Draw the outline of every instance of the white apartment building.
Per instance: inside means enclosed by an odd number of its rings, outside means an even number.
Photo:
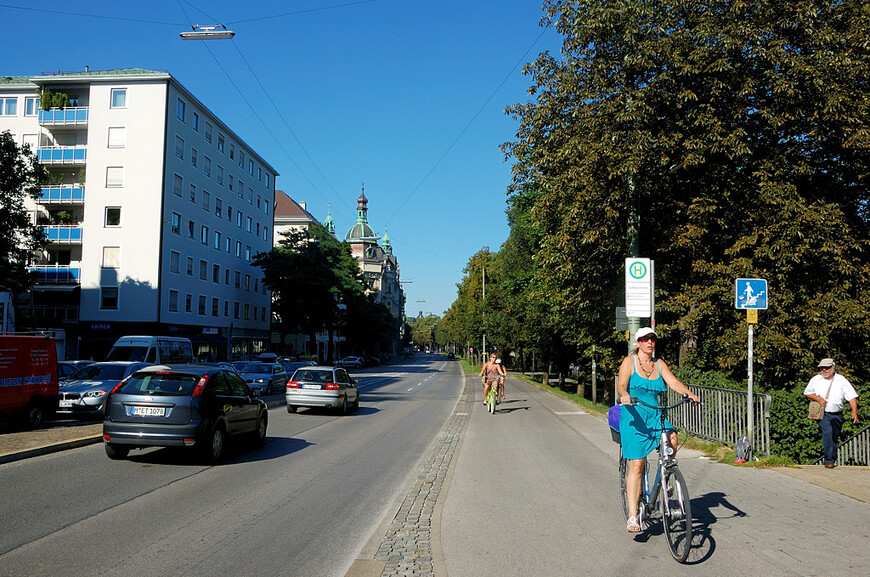
[[[52,182],[43,187],[40,200],[30,205],[35,221],[44,225],[51,244],[31,268],[40,275],[23,316],[17,324],[66,329],[67,357],[101,358],[118,336],[133,334],[188,336],[202,358],[220,359],[254,354],[268,347],[271,297],[263,284],[262,271],[251,264],[255,254],[272,249],[276,170],[167,72],[136,69],[63,73],[29,77],[0,77],[0,131],[10,130],[18,143],[30,145],[52,176]],[[69,102],[64,107],[42,110],[40,99],[45,90],[66,95]]]

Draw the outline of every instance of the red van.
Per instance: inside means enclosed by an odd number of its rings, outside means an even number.
[[[47,415],[56,411],[58,395],[57,353],[54,339],[49,337],[0,335],[0,418],[5,419],[21,416],[30,427],[40,427]]]

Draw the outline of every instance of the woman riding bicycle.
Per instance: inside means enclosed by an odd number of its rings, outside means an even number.
[[[630,405],[632,396],[653,405],[658,405],[658,395],[665,392],[668,387],[680,394],[687,394],[693,402],[699,402],[699,397],[690,391],[687,386],[677,379],[664,361],[655,357],[654,353],[657,336],[651,327],[643,327],[636,332],[635,338],[637,349],[636,354],[625,357],[620,367],[617,384],[618,399],[623,405],[620,416],[620,435],[623,457],[628,460],[628,471],[626,477],[626,492],[629,511],[627,530],[632,533],[641,532],[637,517],[637,506],[641,490],[644,462],[648,454],[658,447],[661,433],[661,427],[658,411],[639,405]],[[665,427],[670,431],[669,442],[676,453],[677,447],[677,437],[672,425],[666,420]]]
[[[502,377],[504,370],[501,364],[497,362],[497,354],[491,354],[488,362],[485,362],[478,376],[480,377],[484,377],[484,399],[483,403],[486,404],[486,398],[491,386],[497,386],[498,381]],[[496,388],[496,395],[498,390]]]

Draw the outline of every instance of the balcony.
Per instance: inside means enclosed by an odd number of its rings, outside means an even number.
[[[67,265],[43,265],[41,266],[31,266],[30,271],[37,274],[37,284],[58,285],[76,285],[80,284],[81,274],[81,268]]]
[[[44,204],[84,204],[84,187],[80,185],[72,185],[74,186],[42,187],[39,201]]]
[[[58,127],[82,127],[87,126],[88,122],[89,111],[88,107],[68,107],[66,108],[54,108],[47,110],[39,110],[38,119],[39,124],[43,126]]]
[[[82,225],[46,225],[43,228],[49,242],[61,244],[81,244],[82,240]]]
[[[87,146],[58,146],[56,147],[37,147],[37,158],[39,162],[45,165],[82,165],[86,164],[87,156]]]

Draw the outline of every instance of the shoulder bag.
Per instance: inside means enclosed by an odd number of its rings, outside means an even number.
[[[809,409],[808,413],[809,419],[817,421],[822,420],[824,417],[825,410],[821,403],[811,400],[809,404]],[[824,398],[826,402],[832,386],[834,377],[832,376],[828,389]]]

